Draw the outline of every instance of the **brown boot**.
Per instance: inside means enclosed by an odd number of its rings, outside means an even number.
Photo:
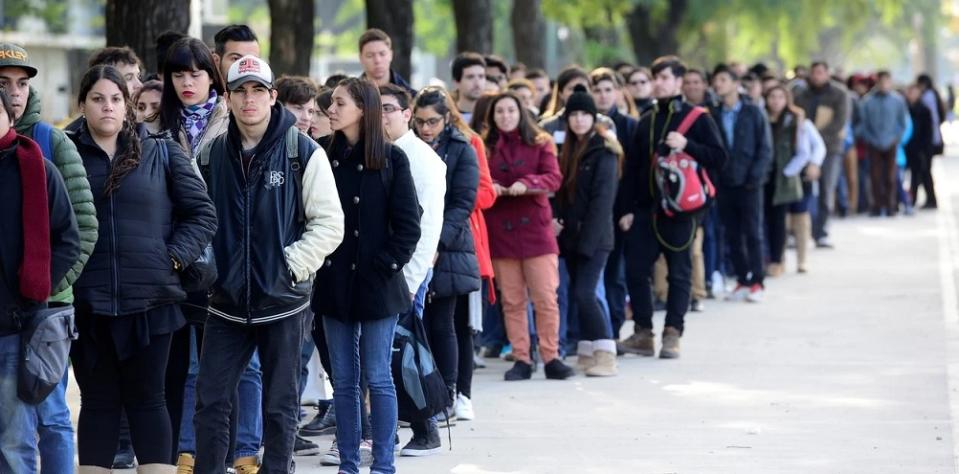
[[[662,339],[662,347],[660,353],[660,359],[676,359],[680,357],[680,342],[681,334],[677,329],[670,327],[666,327],[663,332]]]
[[[178,457],[177,464],[177,474],[194,474],[194,466],[195,460],[192,454],[185,453],[181,453]]]
[[[811,239],[811,215],[807,212],[800,214],[793,214],[793,229],[795,234],[796,242],[798,269],[798,273],[807,273],[807,267],[806,262],[809,243]]]
[[[781,276],[784,271],[783,265],[780,263],[768,263],[766,270],[766,276],[771,278],[775,278]]]
[[[621,347],[624,352],[649,357],[655,356],[655,336],[651,329],[638,329],[635,333],[621,343]]]

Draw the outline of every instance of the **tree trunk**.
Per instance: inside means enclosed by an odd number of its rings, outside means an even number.
[[[546,25],[541,6],[541,0],[514,0],[511,16],[511,22],[514,47],[518,61],[526,65],[530,68],[545,68],[545,45]]]
[[[269,62],[275,76],[283,74],[309,76],[314,42],[314,0],[269,0],[271,23]]]
[[[493,38],[493,33],[491,11],[492,6],[490,0],[453,0],[452,4],[457,32],[457,41],[456,46],[457,52],[472,51],[482,54],[488,54],[492,52]],[[539,0],[526,0],[526,3],[532,3],[539,4]]]
[[[169,30],[187,33],[189,22],[190,0],[140,0],[136,1],[118,0],[107,0],[105,10],[106,41],[108,46],[129,46],[140,58],[148,71],[157,71],[157,60],[155,48],[155,40],[158,35]]]
[[[393,57],[392,67],[409,81],[412,72],[411,57],[414,38],[413,25],[414,21],[413,0],[366,0],[367,14],[367,28],[380,28],[389,35],[392,41]]]
[[[688,0],[669,0],[667,18],[663,21],[654,19],[652,9],[645,3],[638,3],[627,17],[627,25],[630,35],[634,52],[636,56],[637,64],[648,66],[658,57],[671,54],[678,54],[678,34],[680,26],[688,8]]]

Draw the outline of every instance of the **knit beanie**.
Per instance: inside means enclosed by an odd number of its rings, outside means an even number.
[[[582,111],[592,115],[595,120],[597,113],[596,106],[591,94],[587,91],[585,87],[581,85],[577,85],[574,89],[574,93],[566,101],[564,113],[564,119],[567,119],[571,113],[578,111]]]

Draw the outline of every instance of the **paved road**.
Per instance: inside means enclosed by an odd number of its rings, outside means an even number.
[[[629,356],[621,359],[619,377],[593,380],[579,376],[567,382],[545,381],[540,371],[532,382],[502,382],[507,363],[497,361],[475,374],[474,398],[478,419],[452,428],[453,449],[425,459],[399,458],[396,464],[400,473],[510,474],[605,473],[956,473],[954,420],[959,396],[959,307],[956,295],[959,260],[959,188],[950,190],[945,181],[959,179],[959,164],[938,162],[942,210],[888,220],[853,218],[834,223],[835,250],[812,251],[811,273],[802,276],[792,273],[768,282],[768,301],[755,305],[709,301],[706,313],[689,315],[682,359],[671,362]],[[318,467],[318,457],[297,458],[298,473],[336,473],[334,468]],[[332,438],[317,439],[325,450]],[[400,433],[405,444],[410,431]]]

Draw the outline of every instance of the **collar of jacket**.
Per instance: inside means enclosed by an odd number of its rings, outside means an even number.
[[[85,117],[81,117],[76,130],[66,132],[66,134],[75,137],[76,141],[80,144],[98,149],[101,147],[96,143],[91,134]],[[129,145],[125,134],[121,132],[117,138],[117,150],[115,155],[117,155]],[[142,140],[150,135],[142,124],[137,124],[136,129],[137,139]],[[160,136],[164,138],[169,136],[161,134]]]
[[[667,114],[671,112],[675,113],[681,110],[684,100],[683,95],[678,95],[665,99],[660,99],[655,102],[652,109],[658,114]]]
[[[294,116],[278,102],[272,107],[270,121],[266,132],[254,150],[254,156],[258,155],[265,150],[272,150],[278,143],[284,139],[287,130],[295,124],[296,120]],[[242,139],[235,118],[231,113],[228,129],[227,144],[229,155],[237,158],[242,150]]]

